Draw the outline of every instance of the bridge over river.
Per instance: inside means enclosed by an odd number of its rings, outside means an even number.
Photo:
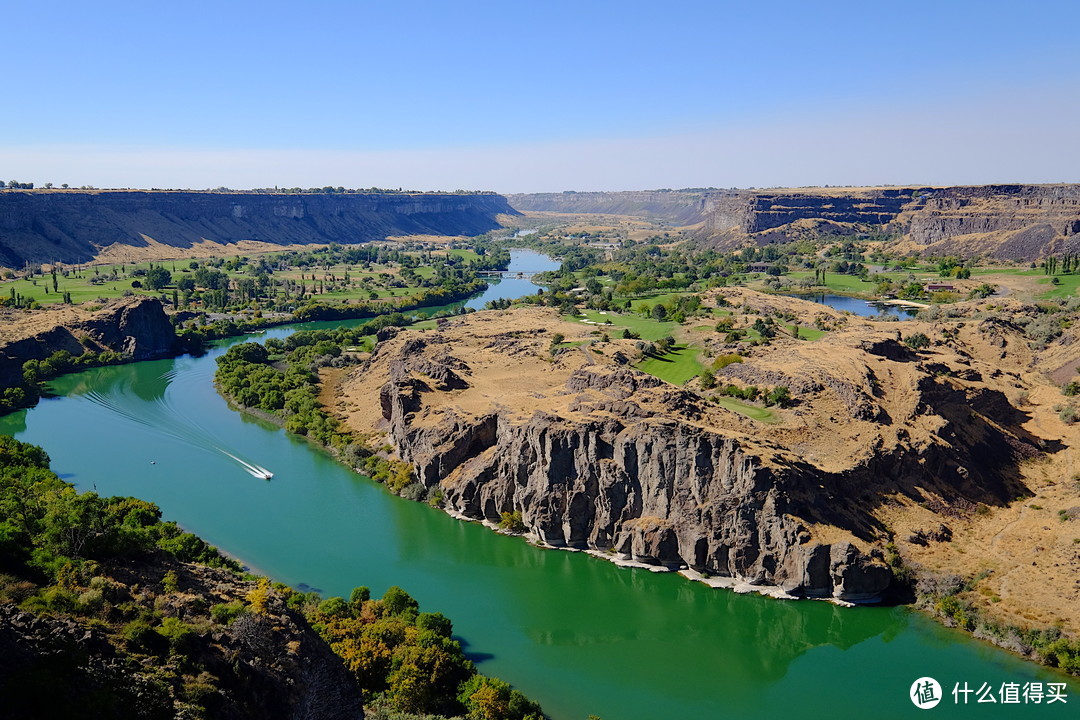
[[[506,271],[482,271],[478,272],[478,276],[522,279],[528,279],[539,273],[536,271],[518,271],[508,270]]]

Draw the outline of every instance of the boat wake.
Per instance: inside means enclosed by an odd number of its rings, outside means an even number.
[[[105,392],[90,390],[82,395],[88,401],[159,435],[201,451],[214,455],[227,457],[236,463],[246,472],[256,478],[270,480],[274,474],[266,468],[246,460],[218,445],[217,438],[204,426],[186,413],[172,400],[167,392],[157,392],[148,397],[130,382],[113,385]],[[159,378],[168,385],[173,378],[167,373]]]
[[[268,480],[272,479],[273,473],[264,467],[251,463],[245,461],[229,452],[219,448],[220,452],[236,461],[250,474],[254,477],[261,479]]]

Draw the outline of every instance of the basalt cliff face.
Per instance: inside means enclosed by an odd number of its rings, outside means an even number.
[[[139,247],[151,241],[183,249],[204,241],[223,244],[250,241],[283,245],[338,242],[355,243],[410,234],[475,235],[500,227],[495,216],[515,213],[502,196],[493,194],[273,194],[153,191],[64,191],[0,191],[0,265],[20,267],[27,262],[86,262],[114,243]]]
[[[1060,252],[1076,252],[1080,247],[1080,185],[993,185],[980,187],[844,189],[739,192],[711,194],[706,201],[706,219],[700,235],[722,246],[783,241],[815,233],[851,234],[871,231],[906,240],[915,248],[936,254],[986,255],[1015,260],[1029,260]]]
[[[1023,185],[956,186],[952,187],[824,188],[769,190],[678,190],[674,191],[557,193],[508,196],[512,205],[519,210],[573,213],[611,213],[651,217],[679,225],[694,225],[697,237],[706,244],[722,248],[786,241],[814,236],[867,234],[905,242],[909,249],[942,255],[953,254],[964,256],[983,254],[1004,259],[1032,260],[1056,253],[1080,251],[1080,185]]]
[[[0,330],[0,389],[21,383],[21,365],[29,359],[42,360],[61,350],[66,350],[76,356],[88,351],[95,352],[111,351],[119,353],[131,360],[146,360],[170,356],[175,352],[177,340],[174,329],[160,302],[155,298],[136,296],[112,301],[94,312],[72,307],[58,307],[33,313],[17,310],[6,310],[0,321],[4,325]]]

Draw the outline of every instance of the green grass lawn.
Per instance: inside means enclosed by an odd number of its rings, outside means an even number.
[[[477,260],[480,256],[476,252],[470,249],[456,248],[458,249],[449,249],[447,253],[464,259],[467,261]]]
[[[670,352],[660,357],[652,356],[647,358],[636,366],[639,369],[675,385],[682,385],[699,374],[704,369],[697,359],[700,349],[692,346],[677,346]]]
[[[771,424],[780,422],[780,419],[775,412],[770,409],[748,404],[735,398],[721,396],[716,398],[716,402],[719,406],[745,416],[753,420]]]
[[[67,278],[58,277],[58,292],[52,292],[51,276],[47,276],[34,278],[36,284],[31,280],[17,280],[0,283],[0,292],[8,297],[13,287],[17,294],[36,300],[41,305],[62,303],[64,292],[69,292],[74,303],[121,297],[125,291],[157,297],[160,293],[143,290],[132,290],[129,279],[95,285],[90,283],[88,277],[78,278],[71,276]],[[171,296],[171,288],[164,292]]]
[[[656,341],[663,337],[670,335],[677,326],[674,322],[660,321],[634,314],[619,314],[611,312],[604,314],[591,310],[583,310],[582,314],[583,318],[573,318],[565,315],[568,320],[580,321],[585,319],[602,324],[595,326],[599,329],[607,331],[612,338],[620,338],[623,327],[639,334],[643,340]],[[612,324],[607,326],[602,325],[608,321]]]
[[[813,327],[799,326],[799,337],[809,341],[814,341],[819,339],[824,336],[826,332]]]
[[[876,286],[876,280],[863,281],[857,276],[835,273],[827,273],[825,278],[827,290],[840,293],[857,293],[870,294],[874,293]],[[894,282],[906,280],[906,273],[887,273],[881,275],[878,279],[888,279]],[[785,277],[795,280],[806,278],[813,278],[813,272],[789,272]]]
[[[1055,299],[1059,298],[1070,297],[1077,294],[1077,290],[1080,285],[1080,275],[1072,274],[1067,275],[1061,275],[1053,276],[1059,281],[1059,285],[1052,285],[1050,277],[1046,277],[1037,281],[1040,285],[1048,288],[1049,290],[1039,295],[1039,299]]]
[[[1039,268],[999,267],[974,267],[972,270],[972,279],[976,279],[981,275],[1014,275],[1019,276],[1044,275],[1043,269]]]
[[[100,284],[92,284],[89,279],[95,276],[92,271],[85,271],[78,277],[71,273],[67,278],[58,275],[58,292],[52,292],[52,280],[49,274],[28,280],[24,279],[0,282],[0,295],[9,296],[12,289],[18,294],[35,300],[42,305],[62,303],[64,292],[70,292],[73,304],[119,297],[127,291],[142,295],[171,297],[176,284],[171,284],[162,290],[155,292],[144,289],[133,289],[131,285],[132,279],[143,281],[144,278],[124,278]],[[304,279],[308,292],[306,298],[331,302],[369,300],[370,290],[363,287],[355,286],[342,290],[311,295],[311,291],[316,285],[309,279]],[[418,291],[419,286],[409,286],[402,288],[373,287],[379,298],[410,296]],[[277,273],[274,277],[279,280],[290,279],[297,283],[301,281],[298,273]],[[233,278],[252,277],[245,273],[227,273]],[[349,273],[353,283],[357,283],[362,274]],[[174,275],[174,281],[185,275],[179,271]],[[170,263],[163,263],[167,270]],[[310,273],[305,273],[306,278],[310,278]],[[322,277],[323,273],[317,273],[317,277]]]
[[[651,307],[657,304],[662,304],[667,305],[671,299],[687,295],[694,294],[688,291],[684,292],[675,292],[659,293],[635,299],[631,301],[631,309],[636,312],[646,305]]]

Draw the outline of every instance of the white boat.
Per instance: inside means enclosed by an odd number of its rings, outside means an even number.
[[[265,480],[271,480],[273,477],[273,473],[266,470],[265,472],[257,474],[257,478],[258,477]]]

